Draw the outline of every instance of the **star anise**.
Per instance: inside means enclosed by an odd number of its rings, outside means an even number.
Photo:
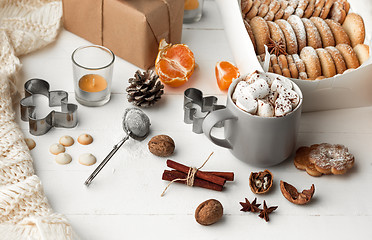
[[[261,209],[258,207],[262,204],[258,204],[256,203],[257,199],[256,197],[252,202],[252,203],[249,202],[247,198],[245,198],[245,201],[247,202],[239,202],[242,207],[244,207],[239,211],[250,212],[260,212]]]
[[[270,221],[269,220],[269,214],[278,208],[278,206],[269,207],[269,209],[267,206],[265,200],[264,200],[263,204],[263,208],[260,212],[259,217],[265,219],[266,222]]]
[[[266,44],[271,55],[272,54],[276,54],[274,55],[278,56],[282,54],[287,55],[286,49],[286,45],[285,44],[282,40],[276,41],[275,41],[271,38],[269,38],[269,42],[270,43]]]

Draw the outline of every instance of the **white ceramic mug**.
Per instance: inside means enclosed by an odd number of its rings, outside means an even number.
[[[299,127],[302,104],[302,93],[298,86],[292,82],[293,86],[293,90],[297,92],[300,97],[300,101],[297,107],[290,113],[282,117],[262,117],[248,113],[238,108],[232,100],[232,94],[236,85],[242,78],[238,78],[229,87],[228,92],[226,108],[212,112],[207,116],[203,122],[203,131],[208,138],[216,145],[230,149],[231,153],[237,158],[243,161],[256,166],[263,167],[276,165],[290,157],[294,150],[296,143],[296,139]],[[224,139],[219,139],[211,135],[212,128],[220,121],[225,121],[224,126]]]

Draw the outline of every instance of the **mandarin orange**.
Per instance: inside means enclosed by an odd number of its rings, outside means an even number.
[[[184,3],[184,9],[187,10],[193,10],[199,7],[199,1],[197,0],[185,0]]]
[[[182,85],[186,83],[192,74],[194,70],[195,66],[195,60],[193,52],[189,49],[187,45],[181,44],[168,44],[163,38],[159,45],[159,52],[155,64],[155,70],[158,75],[160,80],[165,84],[172,87],[177,87]]]
[[[215,73],[218,85],[221,90],[227,90],[229,87],[232,81],[240,76],[240,73],[237,67],[230,62],[226,61],[221,61],[216,63],[215,69]]]

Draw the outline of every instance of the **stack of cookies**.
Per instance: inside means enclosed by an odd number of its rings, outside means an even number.
[[[258,58],[263,61],[265,56],[265,44],[269,49],[270,53],[274,53],[270,57],[270,66],[269,71],[288,77],[309,80],[316,80],[331,77],[357,68],[369,58],[369,47],[364,44],[365,34],[364,22],[361,16],[355,13],[349,13],[350,4],[345,0],[242,0],[241,7],[245,26],[254,46]]]

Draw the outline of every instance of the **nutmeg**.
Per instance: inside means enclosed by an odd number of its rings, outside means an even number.
[[[300,194],[295,187],[288,183],[283,181],[280,181],[280,188],[283,195],[287,200],[295,204],[302,205],[307,203],[311,200],[313,195],[315,191],[315,187],[313,183],[311,187],[311,188],[307,190],[303,190]]]
[[[221,219],[223,215],[223,207],[221,203],[217,200],[213,199],[208,199],[210,200],[205,201],[198,206],[195,212],[195,218],[198,223],[205,226],[210,225],[215,223]]]
[[[158,136],[154,136],[148,143],[148,147],[150,152],[155,155],[161,157],[166,157],[171,155],[172,154],[173,154],[175,148],[175,144],[172,138],[166,135],[156,135]]]

